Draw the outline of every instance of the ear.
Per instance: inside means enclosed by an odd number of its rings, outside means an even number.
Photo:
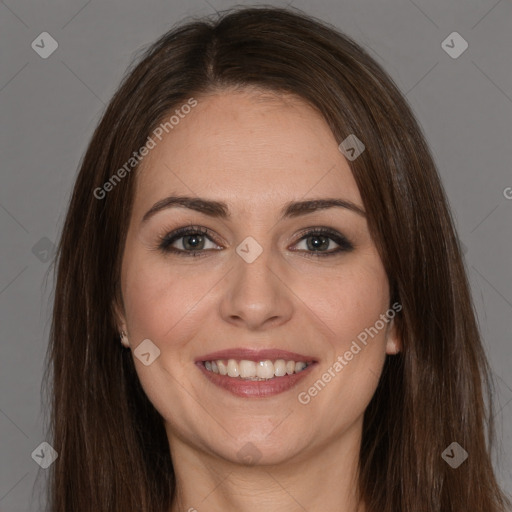
[[[114,323],[119,334],[121,343],[124,347],[128,348],[130,347],[127,328],[126,320],[123,306],[120,298],[116,297],[113,303]]]
[[[398,335],[396,326],[393,317],[388,326],[386,334],[386,354],[391,355],[395,355],[402,351],[402,340]]]

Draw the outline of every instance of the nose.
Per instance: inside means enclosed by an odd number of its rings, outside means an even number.
[[[289,321],[293,313],[293,293],[285,280],[284,269],[274,261],[269,249],[265,249],[257,259],[249,263],[237,255],[235,257],[234,268],[227,278],[227,285],[220,304],[220,313],[225,322],[253,331],[265,330],[270,327],[274,328]]]

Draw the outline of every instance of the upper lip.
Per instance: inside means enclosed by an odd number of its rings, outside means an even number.
[[[260,350],[245,348],[235,348],[231,349],[227,349],[210,353],[196,359],[195,363],[199,362],[232,359],[254,361],[273,360],[282,359],[287,361],[292,360],[296,362],[315,362],[314,357],[284,350],[276,349],[260,349]]]

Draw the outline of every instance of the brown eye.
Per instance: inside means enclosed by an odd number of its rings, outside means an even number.
[[[342,252],[350,252],[355,248],[344,236],[337,232],[328,228],[318,228],[305,233],[304,233],[299,243],[305,242],[305,247],[298,250],[308,253],[313,256],[329,256],[341,253]]]
[[[218,250],[218,245],[212,240],[211,236],[208,236],[209,231],[205,228],[192,226],[181,228],[165,235],[161,240],[159,245],[159,249],[166,253],[174,253],[187,256],[196,256],[203,252],[211,250]],[[207,247],[208,242],[214,245],[212,247]]]

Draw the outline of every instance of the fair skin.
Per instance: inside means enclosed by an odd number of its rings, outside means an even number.
[[[253,91],[221,92],[197,98],[199,104],[149,153],[137,175],[137,186],[123,258],[121,284],[123,301],[118,326],[128,334],[124,343],[133,350],[146,338],[160,349],[160,356],[147,366],[134,356],[137,373],[148,398],[163,417],[179,488],[171,512],[194,510],[256,512],[297,511],[352,512],[365,509],[356,502],[357,468],[364,412],[375,391],[386,355],[400,350],[392,320],[318,392],[306,403],[297,400],[300,392],[307,392],[338,359],[365,328],[371,327],[390,307],[389,282],[363,215],[346,208],[332,207],[281,219],[281,210],[287,202],[337,197],[365,210],[350,168],[325,120],[309,106],[298,99],[264,96]],[[209,381],[195,362],[203,354],[233,348],[285,350],[306,355],[315,362],[296,386],[271,396],[241,397]],[[160,237],[186,225],[208,228],[199,256],[184,256],[159,249]],[[157,202],[173,194],[224,202],[231,216],[221,219],[182,206],[165,207],[142,221],[145,214]],[[347,238],[354,248],[322,257],[306,242],[319,242],[318,236],[305,237],[304,231],[325,226]],[[235,249],[249,235],[263,248],[261,254],[249,264]],[[181,235],[171,246],[185,253],[198,238]],[[341,247],[334,239],[319,237],[324,253]],[[252,457],[251,463],[243,462],[240,453]]]

